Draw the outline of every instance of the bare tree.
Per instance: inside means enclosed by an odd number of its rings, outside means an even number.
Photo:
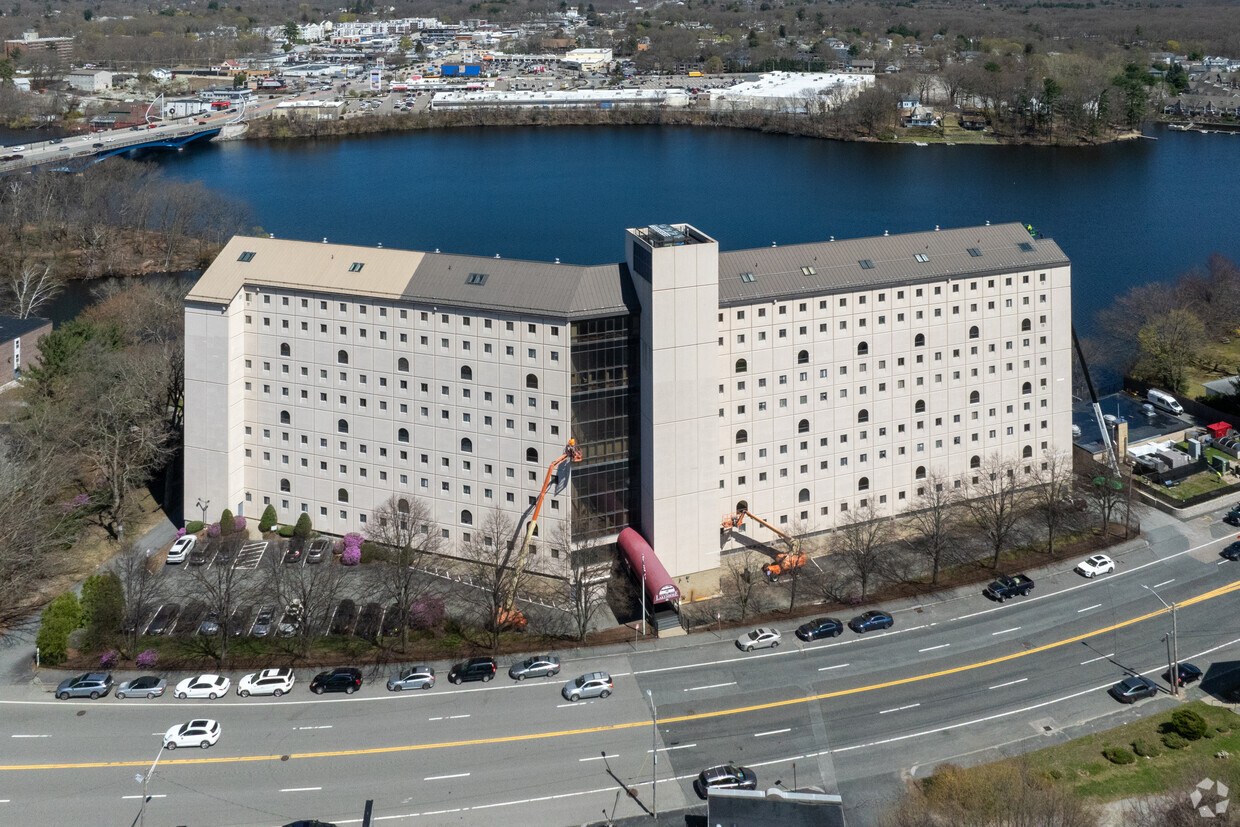
[[[1085,495],[1090,504],[1091,510],[1097,514],[1100,520],[1100,532],[1106,535],[1115,510],[1124,500],[1127,493],[1124,489],[1124,481],[1122,476],[1100,464],[1094,463],[1077,480],[1080,489]],[[1128,484],[1131,484],[1131,474],[1129,474]]]
[[[280,555],[271,555],[266,566],[263,588],[265,598],[275,604],[278,612],[294,605],[299,616],[295,625],[295,632],[289,639],[295,647],[295,653],[305,657],[309,655],[315,640],[323,636],[328,629],[334,608],[344,595],[351,576],[357,569],[326,562],[316,565],[283,565]]]
[[[218,628],[215,635],[192,634],[186,642],[193,653],[212,658],[222,668],[227,662],[232,635],[227,623],[235,610],[248,601],[258,592],[257,579],[249,576],[249,572],[239,571],[233,564],[247,538],[243,532],[235,532],[231,535],[219,537],[213,545],[216,555],[213,565],[191,567],[191,579],[197,598],[204,602],[209,612],[214,614]]]
[[[931,567],[932,583],[937,585],[940,570],[949,552],[954,546],[954,525],[956,517],[956,501],[950,481],[937,472],[931,472],[921,483],[921,492],[905,516],[905,520],[917,530],[919,536],[910,542],[913,548],[929,560]]]
[[[488,512],[475,531],[471,532],[469,541],[462,544],[460,550],[468,577],[474,588],[469,592],[480,625],[486,632],[487,645],[493,651],[497,649],[504,626],[504,612],[512,601],[515,606],[516,596],[528,576],[527,571],[518,571],[516,567],[520,539],[514,537],[514,526],[510,517],[497,507]]]
[[[152,610],[160,604],[166,595],[165,582],[152,567],[151,550],[135,544],[113,559],[112,569],[121,580],[125,604],[122,626],[124,645],[129,656],[136,655],[137,643],[142,631],[143,624]]]
[[[1056,534],[1061,530],[1068,507],[1067,501],[1070,497],[1075,483],[1072,475],[1071,460],[1067,455],[1047,452],[1041,463],[1033,468],[1031,476],[1033,484],[1029,491],[1032,507],[1039,516],[1046,533],[1047,554],[1053,554]]]
[[[992,555],[992,567],[997,568],[1003,551],[1014,537],[1018,522],[1024,514],[1027,501],[1027,494],[1019,486],[1017,464],[994,454],[966,475],[962,488],[963,496],[961,503],[963,509],[981,533]]]
[[[559,578],[546,578],[549,583],[554,583],[562,592],[551,597],[551,602],[565,607],[564,616],[569,624],[571,633],[576,640],[583,642],[607,607],[607,590],[615,560],[612,554],[606,553],[599,540],[591,536],[575,538],[571,535],[566,521],[560,523],[556,531],[556,544],[567,550]]]
[[[33,262],[25,262],[17,270],[13,271],[3,285],[4,305],[7,314],[23,319],[33,316],[59,293],[62,287],[62,282],[52,274],[51,264],[37,264]]]
[[[374,593],[387,602],[394,603],[401,614],[401,652],[407,651],[408,641],[409,613],[413,603],[435,591],[437,581],[424,572],[428,556],[437,552],[442,544],[440,529],[432,518],[432,510],[424,500],[408,495],[394,495],[376,509],[367,523],[366,534],[371,541],[388,549],[388,561],[368,567],[368,574],[374,586]]]
[[[889,518],[879,516],[870,503],[862,507],[852,510],[837,529],[835,537],[835,553],[859,580],[862,601],[866,598],[871,579],[884,568],[885,547],[891,536],[891,523]]]
[[[763,581],[762,564],[765,559],[751,548],[746,547],[729,555],[724,564],[721,576],[721,590],[725,599],[740,611],[740,620],[744,620],[748,612],[755,588]]]

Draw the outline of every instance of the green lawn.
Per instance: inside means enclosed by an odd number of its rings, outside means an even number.
[[[1167,749],[1161,742],[1161,726],[1171,718],[1169,712],[1032,753],[1024,757],[1033,773],[1086,799],[1108,801],[1178,789],[1190,776],[1189,788],[1205,773],[1216,779],[1221,775],[1229,779],[1240,774],[1235,760],[1218,760],[1213,756],[1223,750],[1235,757],[1240,751],[1240,717],[1227,708],[1212,706],[1199,701],[1184,705],[1204,717],[1211,727],[1206,737],[1178,750]],[[1142,740],[1156,745],[1160,753],[1152,757],[1138,757],[1135,763],[1124,765],[1112,764],[1101,752],[1108,747],[1123,747],[1132,751],[1133,743]]]
[[[1228,487],[1229,483],[1220,479],[1212,470],[1198,473],[1183,480],[1179,486],[1168,488],[1164,486],[1159,489],[1169,497],[1183,501],[1195,496],[1211,492]]]
[[[1186,371],[1186,395],[1194,399],[1205,394],[1203,383],[1235,375],[1240,369],[1240,336],[1232,336],[1228,342],[1212,341],[1203,346],[1199,358],[1199,364],[1190,365]]]

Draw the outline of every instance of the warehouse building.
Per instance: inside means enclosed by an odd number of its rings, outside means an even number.
[[[582,266],[242,237],[233,238],[188,296],[186,313],[185,513],[200,499],[250,515],[274,504],[282,523],[308,512],[319,531],[364,531],[376,508],[394,496],[426,501],[447,544],[466,543],[484,517],[497,509],[519,527],[538,496],[547,467],[575,438],[583,459],[558,469],[542,511],[533,562],[555,559],[558,529],[570,521],[573,537],[617,538],[627,556],[649,555],[648,571],[666,579],[715,568],[745,538],[720,531],[721,519],[742,507],[786,531],[825,532],[858,508],[889,515],[910,506],[930,473],[960,480],[996,456],[1028,465],[1071,447],[1070,262],[1056,244],[1011,224],[723,252],[716,241],[690,225],[654,225],[625,231],[625,262]],[[650,590],[675,598],[671,582]]]

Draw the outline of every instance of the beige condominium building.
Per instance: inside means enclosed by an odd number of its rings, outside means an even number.
[[[426,502],[448,546],[466,542],[485,517],[499,508],[518,531],[536,501],[548,467],[575,438],[583,459],[558,467],[542,509],[532,560],[537,566],[562,555],[555,540],[567,520],[574,537],[614,538],[633,564],[645,553],[651,597],[675,597],[674,579],[720,566],[722,556],[746,543],[744,532],[720,532],[721,520],[741,507],[785,531],[818,532],[832,529],[852,508],[894,514],[912,504],[927,474],[959,479],[996,456],[1032,464],[1071,445],[1070,262],[1055,243],[1010,224],[722,252],[717,241],[689,225],[655,225],[626,231],[624,263],[582,266],[244,237],[234,237],[192,290],[186,304],[185,514],[195,515],[198,500],[256,517],[270,503],[285,524],[307,512],[322,533],[364,532],[376,508],[393,497]]]

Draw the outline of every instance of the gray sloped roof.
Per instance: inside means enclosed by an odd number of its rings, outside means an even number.
[[[1066,266],[1071,262],[1052,239],[1034,239],[1019,222],[996,225],[745,250],[719,253],[720,305],[724,306],[848,290],[865,289],[960,277],[987,275],[1041,267]],[[872,262],[872,269],[862,269],[861,261]],[[1020,244],[1032,245],[1032,251],[1021,250]],[[804,274],[803,267],[813,267],[812,275]],[[917,261],[917,255],[927,256],[928,262]],[[981,255],[970,255],[969,248],[976,249]]]

